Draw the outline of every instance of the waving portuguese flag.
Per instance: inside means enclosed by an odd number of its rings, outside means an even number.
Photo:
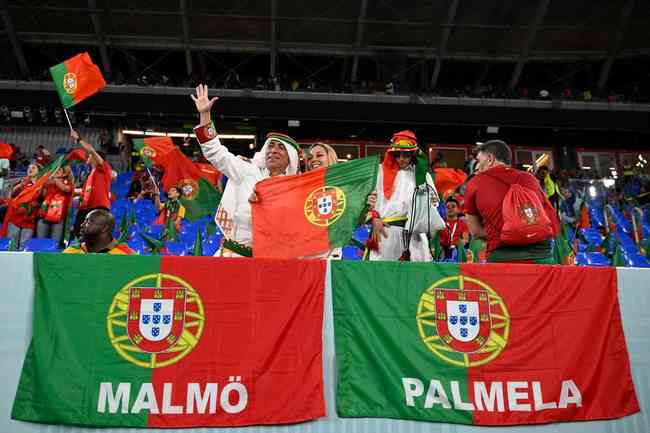
[[[27,353],[12,411],[12,419],[34,422],[104,427],[189,427],[295,423],[324,416],[321,337],[325,264],[320,262],[248,261],[202,257],[178,257],[35,254],[36,294],[34,304],[33,337]]]
[[[52,77],[61,102],[64,108],[69,108],[75,105],[98,92],[106,86],[106,83],[99,68],[95,65],[86,51],[50,68],[50,73]]]
[[[192,222],[206,215],[211,215],[215,213],[221,199],[221,192],[207,179],[208,175],[198,167],[195,163],[188,159],[174,143],[170,137],[147,137],[133,140],[134,146],[140,151],[144,164],[149,167],[156,165],[162,168],[164,172],[162,183],[166,192],[172,187],[180,188],[181,196],[180,200],[186,210],[185,217]]]
[[[616,269],[526,265],[430,264],[390,262],[337,262],[331,262],[337,371],[337,409],[339,416],[397,418],[480,425],[507,425],[618,418],[640,411],[634,389],[618,303]]]
[[[342,246],[349,241],[366,205],[367,196],[375,187],[378,168],[378,156],[370,157],[351,161],[293,176],[278,176],[261,181],[255,187],[259,202],[253,204],[253,256],[258,257],[294,258],[315,255]]]

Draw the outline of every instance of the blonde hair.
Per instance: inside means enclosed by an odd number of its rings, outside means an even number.
[[[317,142],[310,146],[308,151],[309,155],[309,159],[312,159],[312,153],[315,147],[321,147],[325,150],[327,157],[328,162],[328,166],[338,163],[338,157],[333,147],[325,143]],[[306,167],[309,167],[308,163]]]

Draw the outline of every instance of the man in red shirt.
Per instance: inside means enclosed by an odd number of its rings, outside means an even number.
[[[469,241],[469,230],[465,222],[458,215],[460,210],[458,201],[454,198],[449,198],[446,202],[446,214],[445,221],[446,227],[440,233],[440,242],[445,252],[445,257],[449,258],[452,254],[452,250],[458,246],[459,239],[462,239],[464,245],[468,245]]]
[[[72,234],[73,237],[78,236],[81,225],[87,216],[92,210],[99,209],[109,210],[111,204],[110,199],[111,175],[112,169],[101,152],[97,152],[90,143],[82,139],[77,131],[72,131],[71,136],[86,152],[88,156],[87,162],[91,167],[91,171],[87,178],[85,183],[82,188],[79,206]]]
[[[478,151],[476,169],[478,173],[472,178],[466,187],[464,209],[468,226],[471,233],[475,238],[485,239],[487,244],[486,252],[488,262],[516,262],[546,264],[554,264],[550,239],[524,246],[510,246],[502,244],[500,239],[503,223],[502,204],[511,184],[515,182],[535,192],[539,198],[549,219],[554,226],[553,232],[557,232],[557,217],[545,194],[542,190],[536,178],[532,174],[511,168],[511,152],[507,144],[499,140],[490,140],[479,147]]]

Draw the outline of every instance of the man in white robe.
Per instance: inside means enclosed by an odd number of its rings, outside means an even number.
[[[200,115],[200,124],[194,130],[204,155],[209,162],[228,177],[228,182],[216,215],[216,221],[222,229],[224,236],[220,256],[250,256],[252,245],[252,217],[250,200],[257,182],[272,176],[297,174],[299,167],[299,145],[290,137],[277,133],[269,133],[261,151],[256,153],[250,162],[234,155],[220,142],[211,119],[210,110],[217,98],[209,99],[207,86],[200,85],[196,90],[196,96],[191,94]]]

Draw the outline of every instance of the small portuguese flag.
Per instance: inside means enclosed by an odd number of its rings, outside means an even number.
[[[337,372],[337,413],[343,417],[382,417],[481,425],[508,425],[619,418],[639,411],[621,321],[617,291],[617,269],[527,265],[433,264],[422,263],[333,261],[331,265]]]
[[[367,195],[375,189],[378,166],[378,155],[351,161],[293,176],[280,176],[266,179],[258,183],[255,189],[260,202],[252,204],[253,220],[253,257],[295,258],[316,255],[342,246],[350,240],[353,230],[359,223],[361,215],[366,207]]]
[[[295,423],[324,416],[322,369],[322,323],[325,262],[247,261],[206,257],[176,257],[34,254],[36,288],[34,304],[33,335],[25,360],[12,411],[12,419],[35,422],[103,427],[156,427],[167,428]]]
[[[105,87],[106,83],[98,66],[93,63],[88,53],[84,52],[50,68],[50,73],[52,77],[61,102],[64,108],[69,108],[77,104],[87,98],[93,95]]]

